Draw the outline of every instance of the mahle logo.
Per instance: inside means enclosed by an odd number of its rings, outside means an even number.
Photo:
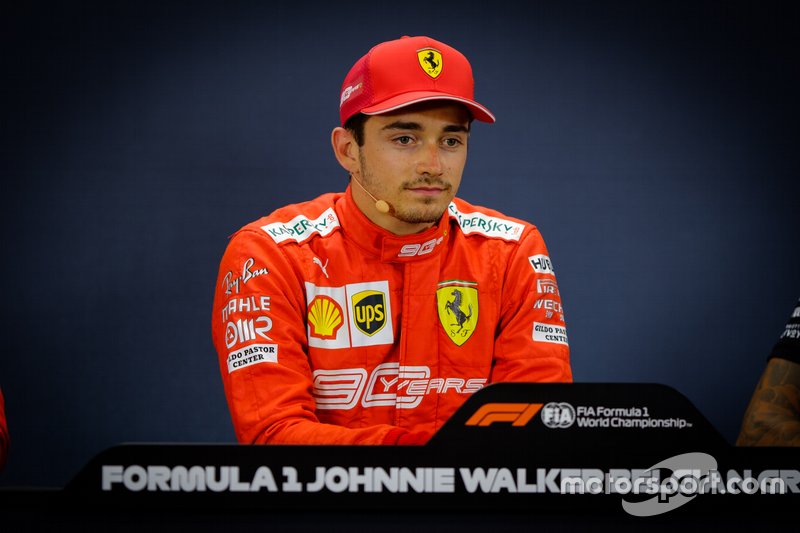
[[[550,402],[543,407],[541,417],[544,424],[549,428],[567,428],[573,425],[576,419],[576,413],[574,408],[569,403],[563,402]]]

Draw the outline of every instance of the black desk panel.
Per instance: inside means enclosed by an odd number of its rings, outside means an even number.
[[[495,384],[475,393],[425,447],[342,446],[254,446],[191,444],[123,444],[104,451],[90,461],[62,491],[10,490],[0,491],[0,507],[6,524],[70,524],[78,527],[123,530],[307,531],[481,531],[646,530],[730,528],[787,521],[791,524],[800,499],[800,450],[789,448],[737,448],[729,445],[686,398],[670,387],[654,384]]]

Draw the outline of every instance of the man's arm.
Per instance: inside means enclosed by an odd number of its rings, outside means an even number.
[[[519,246],[509,259],[503,286],[501,318],[495,343],[493,366],[490,382],[514,381],[519,382],[572,382],[569,348],[561,297],[552,263],[542,236],[536,228],[532,228],[522,239]]]
[[[242,443],[307,444],[422,444],[425,438],[389,424],[353,429],[319,422],[316,413],[316,403],[312,394],[313,387],[312,372],[307,354],[306,309],[302,275],[278,246],[265,235],[247,229],[237,233],[231,240],[221,261],[212,314],[212,336],[219,358],[221,375],[237,439]]]
[[[773,357],[768,363],[754,392],[744,416],[742,427],[736,443],[739,446],[800,446],[800,364],[795,363],[781,358]]]

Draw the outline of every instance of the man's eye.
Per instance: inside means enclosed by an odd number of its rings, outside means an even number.
[[[408,136],[400,136],[394,140],[400,144],[406,145],[409,144],[413,141],[412,137]]]
[[[444,144],[449,147],[456,147],[461,144],[462,144],[460,140],[456,138],[448,138],[444,140]]]

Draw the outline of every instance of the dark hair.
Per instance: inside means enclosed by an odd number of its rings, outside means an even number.
[[[364,125],[369,116],[362,113],[357,113],[348,119],[345,123],[344,127],[352,133],[359,147],[364,145]]]

